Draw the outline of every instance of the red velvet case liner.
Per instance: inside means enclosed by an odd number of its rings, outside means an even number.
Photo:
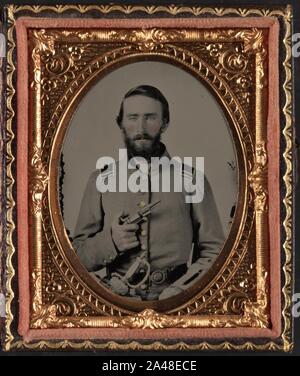
[[[128,19],[116,20],[82,19],[52,19],[42,18],[36,19],[35,18],[20,18],[16,21],[17,43],[17,119],[18,123],[17,146],[17,218],[18,248],[19,284],[19,334],[27,341],[39,339],[93,339],[118,340],[125,339],[129,340],[148,339],[158,340],[169,339],[192,339],[242,337],[278,337],[281,332],[280,253],[280,237],[279,216],[280,212],[279,179],[279,136],[280,132],[279,121],[278,59],[279,22],[271,17],[240,19],[236,18],[176,19]],[[162,329],[109,329],[105,328],[77,329],[29,329],[29,323],[30,301],[28,231],[28,136],[27,132],[28,124],[28,80],[27,31],[29,27],[44,28],[79,28],[83,27],[104,28],[162,27],[177,28],[251,28],[269,28],[269,90],[267,131],[269,164],[268,186],[269,192],[269,225],[272,230],[272,236],[270,236],[271,290],[271,315],[272,329],[235,328],[213,329],[178,328]]]

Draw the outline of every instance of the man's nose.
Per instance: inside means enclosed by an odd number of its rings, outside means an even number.
[[[146,117],[142,116],[139,119],[138,124],[138,128],[139,132],[143,133],[146,129],[147,123],[147,121]]]

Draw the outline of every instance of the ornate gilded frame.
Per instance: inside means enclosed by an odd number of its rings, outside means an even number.
[[[8,6],[7,143],[7,258],[6,349],[72,348],[77,349],[204,349],[256,349],[289,351],[292,347],[291,331],[292,245],[292,151],[293,143],[290,33],[292,9],[215,8],[160,6],[69,6]],[[74,109],[95,80],[113,69],[114,65],[146,58],[179,64],[200,79],[213,91],[226,112],[233,131],[239,160],[239,204],[230,235],[221,254],[219,266],[191,291],[188,297],[175,303],[171,298],[167,305],[148,304],[142,307],[120,300],[114,302],[90,280],[80,278],[86,272],[72,254],[72,247],[66,235],[60,212],[56,186],[58,165],[63,137]],[[281,48],[283,56],[283,78],[282,95],[285,103],[280,114],[283,126],[279,127],[279,112],[269,113],[265,109],[278,99],[279,85],[278,66],[270,61],[270,56],[280,61],[281,57],[275,46],[280,32],[285,34]],[[12,283],[16,277],[15,257],[18,248],[19,310],[19,336],[13,328],[16,314],[13,307],[16,296]],[[70,12],[77,16],[82,15],[94,18],[83,23],[56,19],[55,27],[48,26],[41,17],[63,15],[67,18]],[[30,61],[27,73],[16,77],[16,52]],[[27,98],[29,116],[19,114],[16,132],[16,116]],[[281,239],[279,235],[280,193],[285,209],[282,220]],[[202,16],[211,16],[211,26],[200,26]],[[122,334],[123,328],[131,328],[134,334],[129,338]],[[94,15],[101,19],[105,15],[111,16],[98,25]],[[284,166],[284,176],[278,176],[281,161]],[[268,235],[271,225],[275,229],[273,238]],[[279,154],[279,140],[286,143]],[[21,48],[28,36],[28,49]],[[17,157],[18,176],[13,168]],[[17,226],[18,244],[13,238]],[[17,138],[18,154],[13,150]],[[147,19],[142,21],[137,18],[142,14]],[[17,181],[17,198],[13,191]],[[238,341],[227,339],[239,335]],[[128,20],[119,20],[126,13]],[[277,129],[267,129],[277,123]],[[24,177],[23,170],[28,171],[28,176]],[[17,223],[14,217],[18,209]],[[270,77],[278,79],[272,83]],[[28,80],[30,88],[26,94]]]

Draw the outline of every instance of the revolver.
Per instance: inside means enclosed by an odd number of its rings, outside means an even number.
[[[141,255],[137,257],[133,263],[124,275],[120,275],[119,273],[115,272],[112,273],[110,283],[112,287],[112,282],[120,288],[121,285],[123,293],[129,292],[129,288],[136,288],[142,285],[148,278],[150,274],[150,265],[147,259],[147,253],[145,250]],[[120,217],[120,222],[123,224],[138,224],[144,221],[151,212],[152,208],[156,206],[160,201],[160,200],[154,202],[147,205],[141,209],[131,216]],[[140,273],[141,269],[145,272]]]
[[[132,214],[134,215],[122,217],[120,218],[121,224],[138,224],[144,221],[149,214],[150,214],[152,209],[161,201],[159,200],[157,201],[156,201],[147,205],[141,209],[136,212],[138,213]]]

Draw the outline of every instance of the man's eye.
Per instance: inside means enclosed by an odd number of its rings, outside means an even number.
[[[151,120],[156,120],[157,116],[154,114],[149,114],[151,115],[147,115],[146,119],[147,117],[147,120],[153,121]]]
[[[138,116],[136,115],[132,115],[128,116],[128,119],[131,120],[137,120],[138,118]]]

